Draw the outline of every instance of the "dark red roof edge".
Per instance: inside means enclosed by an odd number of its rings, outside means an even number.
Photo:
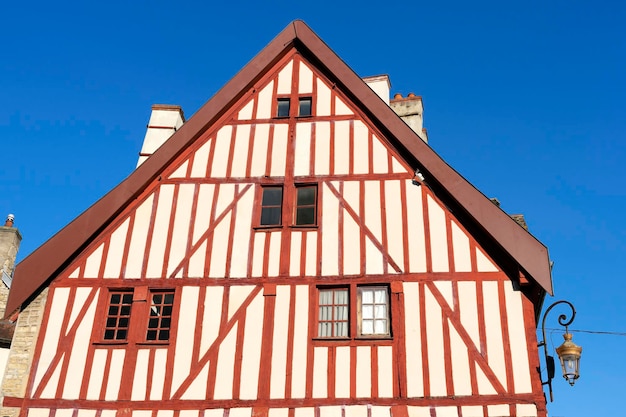
[[[547,248],[533,236],[526,231],[446,163],[405,124],[303,21],[293,21],[206,103],[167,141],[149,158],[122,182],[47,241],[17,265],[6,311],[9,315],[33,295],[38,289],[64,269],[91,241],[113,219],[144,190],[147,185],[188,146],[211,126],[235,102],[253,86],[263,73],[277,61],[293,46],[307,49],[315,63],[327,71],[342,84],[352,100],[363,105],[363,109],[383,132],[398,140],[403,154],[414,167],[420,169],[428,181],[437,183],[495,240],[502,249],[511,256],[528,275],[551,295],[553,290]]]

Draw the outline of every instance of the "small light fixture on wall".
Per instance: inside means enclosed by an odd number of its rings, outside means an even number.
[[[554,358],[548,355],[545,332],[545,322],[548,314],[556,305],[565,304],[571,308],[571,317],[568,321],[565,314],[559,315],[558,320],[559,324],[565,327],[565,334],[563,335],[565,342],[556,349],[561,365],[563,376],[572,387],[579,376],[579,366],[582,348],[572,342],[572,335],[568,331],[568,327],[573,321],[576,315],[576,311],[572,303],[563,299],[552,304],[546,309],[542,322],[542,334],[543,340],[538,343],[538,347],[543,346],[544,353],[547,371],[547,381],[542,381],[542,385],[549,385],[550,401],[553,401],[552,383],[555,373],[555,365]]]

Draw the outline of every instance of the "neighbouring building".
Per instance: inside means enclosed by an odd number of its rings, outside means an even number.
[[[538,368],[536,321],[545,293],[553,293],[547,248],[451,168],[426,143],[421,99],[415,95],[390,97],[387,76],[360,79],[304,22],[294,21],[187,121],[178,106],[154,106],[137,169],[129,177],[17,265],[6,313],[20,312],[2,389],[4,400],[1,416],[66,417],[446,417],[547,416]]]

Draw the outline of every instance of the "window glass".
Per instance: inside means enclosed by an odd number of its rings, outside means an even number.
[[[319,296],[318,337],[348,337],[349,305],[349,293],[347,288],[336,288],[334,289],[319,289]]]
[[[295,225],[316,225],[316,202],[317,186],[301,186],[296,188],[296,206]]]
[[[119,291],[111,292],[110,295],[104,334],[104,340],[112,340],[123,341],[127,339],[133,295],[132,290],[127,290],[125,291]]]
[[[160,291],[158,292],[151,292],[151,302],[147,333],[146,334],[146,340],[151,341],[165,341],[169,340],[172,314],[172,309],[174,298],[174,291]]]
[[[281,225],[282,201],[282,187],[264,187],[262,190],[262,203],[260,225],[266,226],[277,225]]]
[[[290,111],[290,99],[288,98],[279,98],[277,101],[277,117],[289,117]]]
[[[304,98],[304,97],[299,99],[299,111],[298,115],[303,117],[306,116],[311,116],[312,114],[312,99],[309,97]]]
[[[361,335],[385,335],[389,334],[389,309],[387,289],[383,287],[360,287],[361,301]]]

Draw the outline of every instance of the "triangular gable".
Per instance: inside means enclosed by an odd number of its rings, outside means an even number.
[[[419,169],[434,192],[443,199],[446,205],[454,209],[471,223],[473,235],[481,235],[494,251],[498,251],[509,258],[512,265],[551,294],[552,286],[547,249],[449,166],[402,121],[331,49],[303,22],[295,21],[289,25],[145,162],[125,180],[26,258],[16,268],[14,284],[7,304],[7,313],[11,313],[30,297],[43,285],[71,263],[75,256],[90,244],[92,240],[160,175],[164,168],[183,156],[184,151],[202,135],[228,117],[232,105],[255,90],[264,73],[295,47],[340,87],[384,136],[391,139],[396,152],[411,169]],[[349,114],[350,108],[340,100],[333,103],[335,111]],[[246,118],[252,109],[244,106],[237,117]],[[190,172],[183,162],[179,174]]]

